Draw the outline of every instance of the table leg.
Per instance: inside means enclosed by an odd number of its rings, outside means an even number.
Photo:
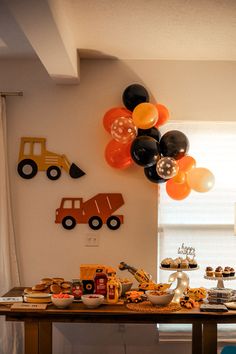
[[[203,354],[217,354],[217,323],[212,322],[210,323],[203,323]]]
[[[50,322],[41,322],[37,320],[26,320],[24,326],[25,324],[25,354],[52,354],[52,323]]]
[[[38,350],[39,330],[39,325],[38,321],[32,320],[28,320],[24,322],[25,334],[25,354],[39,354]]]
[[[193,323],[192,328],[192,354],[202,354],[202,349],[203,351],[202,344],[202,324],[200,323]]]
[[[39,354],[52,354],[52,323],[50,322],[39,322]]]

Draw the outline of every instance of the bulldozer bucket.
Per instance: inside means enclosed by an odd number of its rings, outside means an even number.
[[[79,178],[83,176],[84,174],[85,176],[85,172],[79,168],[76,164],[72,163],[69,170],[69,175],[73,178]]]

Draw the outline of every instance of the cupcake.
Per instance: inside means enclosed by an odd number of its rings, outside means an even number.
[[[196,260],[194,259],[190,259],[189,262],[189,267],[192,268],[197,268],[198,265]]]
[[[178,264],[177,268],[180,268],[181,261],[184,259],[182,257],[178,257],[173,260]]]
[[[223,270],[222,274],[224,278],[225,277],[230,277],[230,271],[228,270]]]
[[[172,268],[177,269],[179,266],[178,262],[176,260],[172,260],[170,264],[170,268]]]
[[[214,276],[214,272],[212,267],[208,266],[209,267],[206,267],[205,273],[206,271],[206,276],[213,277]]]
[[[217,277],[222,277],[222,273],[223,269],[221,266],[218,266],[215,270],[214,274],[216,278]]]
[[[185,260],[182,260],[180,264],[180,268],[185,269],[189,267],[189,263],[187,259],[183,259]]]
[[[170,264],[172,260],[172,258],[166,258],[162,260],[161,263],[161,267],[166,268],[170,268]]]
[[[230,276],[235,276],[235,272],[234,268],[231,267],[230,270]]]

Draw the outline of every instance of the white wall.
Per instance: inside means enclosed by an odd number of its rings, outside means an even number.
[[[24,98],[8,98],[8,122],[9,156],[17,245],[21,275],[23,285],[31,285],[46,276],[62,276],[68,279],[79,276],[79,264],[84,263],[103,263],[117,267],[120,261],[125,261],[136,266],[142,266],[155,277],[156,264],[156,187],[144,178],[143,169],[135,166],[125,171],[112,169],[104,160],[104,149],[110,138],[109,134],[103,129],[102,118],[106,110],[121,104],[121,95],[123,90],[130,81],[126,80],[126,73],[115,62],[91,61],[83,63],[81,86],[55,86],[39,63],[32,61],[26,62],[22,61],[17,64],[6,62],[1,65],[1,85],[6,89],[23,89]],[[94,232],[86,225],[80,225],[70,231],[64,230],[61,225],[55,224],[55,211],[59,206],[62,197],[76,196],[88,199],[100,192],[122,192],[126,204],[118,212],[124,214],[125,222],[119,230],[113,232],[105,227],[96,232],[100,234],[100,246],[96,248],[84,246],[86,234]],[[43,172],[30,180],[24,180],[16,173],[20,136],[35,136],[46,137],[48,150],[66,154],[70,161],[77,163],[87,174],[80,179],[73,180],[65,172],[58,181],[49,181]],[[138,76],[132,73],[131,82],[139,80]]]
[[[122,104],[121,97],[124,88],[135,81],[143,84],[157,101],[168,106],[173,120],[234,120],[236,116],[236,108],[234,96],[236,89],[236,63],[231,62],[137,61],[125,61],[88,60],[81,63],[81,84],[77,86],[55,86],[39,62],[33,60],[9,61],[0,62],[0,91],[24,90],[24,97],[7,98],[7,121],[9,149],[9,159],[17,249],[22,285],[29,286],[46,276],[62,276],[68,279],[79,276],[79,265],[86,262],[90,263],[94,262],[105,263],[115,267],[123,260],[135,266],[142,267],[156,277],[157,186],[145,179],[142,168],[135,166],[123,171],[113,169],[107,165],[104,159],[104,149],[110,138],[107,132],[103,129],[102,118],[106,110]],[[59,205],[61,197],[80,196],[87,199],[100,192],[122,192],[126,203],[119,211],[125,215],[125,222],[119,230],[111,231],[104,227],[98,231],[101,245],[97,248],[84,247],[85,236],[92,232],[87,225],[80,225],[71,231],[66,231],[59,225],[54,223],[55,210]],[[47,137],[48,150],[67,155],[70,161],[77,163],[88,174],[80,179],[74,181],[65,172],[58,181],[49,181],[42,172],[31,180],[24,180],[16,173],[19,144],[21,136],[30,136]]]

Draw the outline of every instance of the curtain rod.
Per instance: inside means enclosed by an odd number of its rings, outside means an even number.
[[[23,96],[23,91],[16,91],[14,92],[0,92],[0,96]]]

